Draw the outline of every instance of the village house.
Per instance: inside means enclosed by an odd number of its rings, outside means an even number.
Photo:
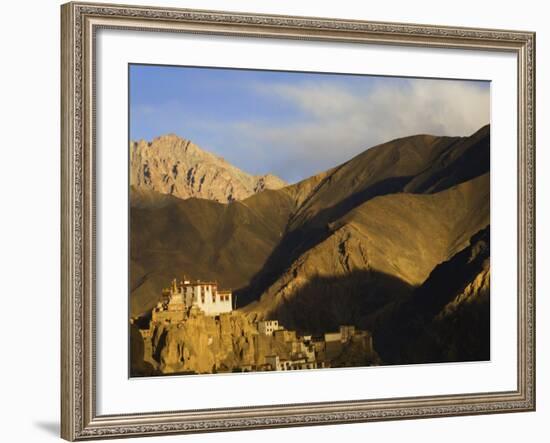
[[[277,355],[271,355],[265,358],[267,366],[269,366],[269,370],[278,371],[288,371],[310,369],[314,369],[326,367],[324,362],[318,362],[314,360],[309,360],[305,358],[300,358],[282,359]]]
[[[282,329],[277,320],[262,320],[257,323],[257,328],[259,333],[269,336],[272,336],[274,332],[279,330]]]

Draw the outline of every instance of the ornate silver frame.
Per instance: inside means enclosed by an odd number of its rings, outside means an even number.
[[[403,24],[191,10],[80,3],[67,3],[61,7],[62,36],[61,40],[62,110],[61,118],[62,162],[62,283],[61,436],[70,441],[103,438],[343,423],[524,411],[535,410],[535,34],[531,32],[447,27],[428,25]],[[472,394],[255,407],[180,411],[100,416],[96,414],[94,309],[95,255],[94,88],[94,38],[96,29],[104,28],[295,39],[472,49],[511,52],[517,55],[518,66],[518,378],[516,391]]]

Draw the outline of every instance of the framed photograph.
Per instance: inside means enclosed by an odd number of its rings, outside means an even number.
[[[83,3],[62,5],[62,438],[74,440],[526,411],[535,410],[535,33],[528,32]]]

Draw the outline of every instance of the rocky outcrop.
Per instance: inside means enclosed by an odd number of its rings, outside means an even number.
[[[132,355],[132,361],[152,362],[155,371],[162,374],[179,373],[209,373],[239,371],[244,367],[266,364],[265,356],[278,355],[282,358],[289,358],[292,350],[291,346],[273,337],[259,334],[255,325],[244,315],[237,311],[215,317],[205,315],[199,310],[194,310],[184,321],[177,324],[151,324],[150,329],[151,333],[150,346],[139,344],[132,345],[136,355]],[[140,371],[144,365],[133,365]],[[137,337],[133,336],[133,341],[140,341]],[[143,350],[149,349],[150,356]]]
[[[168,326],[162,325],[155,329],[153,352],[157,357],[159,364],[159,369],[164,373],[186,372],[207,373],[230,370],[231,368],[253,363],[255,354],[254,341],[257,331],[243,316],[236,314],[220,315],[218,319],[206,316],[199,313],[191,317],[186,321],[176,326]]]
[[[380,359],[373,347],[371,334],[367,331],[354,330],[342,340],[327,342],[318,340],[313,344],[310,337],[306,338],[298,336],[295,331],[283,329],[270,335],[259,333],[257,325],[241,312],[235,311],[217,316],[208,316],[196,306],[187,310],[183,318],[176,322],[152,320],[150,316],[134,317],[131,321],[131,364],[132,376],[146,376],[166,374],[196,374],[226,372],[238,372],[254,370],[281,370],[273,365],[273,357],[277,356],[280,362],[306,364],[306,367],[297,366],[293,369],[310,369],[318,364],[324,367],[366,366],[380,364]]]
[[[485,298],[488,298],[490,289],[490,268],[489,261],[487,258],[482,265],[482,269],[475,277],[459,294],[457,294],[453,300],[446,304],[439,314],[435,318],[436,321],[442,321],[455,315],[462,310],[475,303],[481,303],[485,301]]]
[[[207,199],[225,203],[237,200],[242,200],[256,193],[269,189],[278,189],[287,185],[283,180],[271,174],[256,176],[248,174],[228,163],[222,158],[203,150],[190,141],[181,138],[175,135],[165,135],[148,142],[143,140],[130,142],[130,185],[137,190],[154,191],[184,199],[193,197]]]

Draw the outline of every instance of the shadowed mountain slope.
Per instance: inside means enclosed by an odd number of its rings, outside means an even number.
[[[286,193],[266,191],[255,195],[243,202],[224,204],[209,200],[192,198],[185,200],[149,191],[131,189],[130,239],[130,270],[131,314],[135,315],[150,309],[156,304],[161,290],[171,279],[184,273],[193,278],[205,280],[215,279],[219,281],[223,288],[237,288],[247,284],[250,277],[259,270],[275,246],[279,242],[293,206],[293,201]]]
[[[321,177],[315,177],[316,182],[307,196],[295,204],[297,208],[291,216],[283,237],[271,254],[262,270],[252,278],[250,285],[239,291],[240,306],[243,306],[257,299],[269,289],[300,257],[332,235],[332,226],[356,208],[377,197],[393,195],[400,202],[398,195],[405,193],[428,194],[438,192],[488,172],[489,162],[490,130],[487,125],[470,137],[448,137],[414,136],[396,140],[371,148],[344,164],[327,172]],[[438,200],[428,200],[422,208],[409,208],[391,219],[380,214],[380,223],[396,226],[405,218],[413,217],[420,224],[432,222],[421,214],[425,207],[432,211],[433,224],[437,224],[437,209]],[[463,201],[471,196],[458,194],[458,198],[452,201],[445,211],[442,222],[454,218],[453,211],[459,211]],[[489,216],[488,198],[489,186],[488,180],[481,188],[488,203],[476,217]],[[311,178],[296,185],[285,188],[279,191],[291,193],[308,184]],[[429,262],[425,267],[424,278],[437,262]],[[475,231],[466,229],[462,237],[469,238]],[[446,259],[455,249],[451,249],[446,256],[439,256],[440,260]],[[409,283],[418,284],[422,281],[406,279]],[[400,244],[396,242],[396,246],[389,255],[399,248]],[[434,244],[440,241],[433,235]],[[475,195],[477,190],[471,190],[469,194]],[[454,247],[455,240],[447,240]],[[407,243],[407,238],[401,235],[401,239]],[[405,235],[414,235],[412,230]],[[474,224],[473,228],[484,227]]]
[[[263,294],[260,300],[247,305],[244,310],[259,318],[277,318],[284,324],[299,330],[319,332],[316,310],[326,310],[330,304],[335,324],[364,324],[354,310],[361,306],[371,305],[371,311],[366,310],[362,315],[371,315],[376,304],[381,306],[407,294],[406,290],[422,284],[435,266],[446,260],[467,245],[472,234],[487,226],[489,222],[489,174],[484,175],[436,194],[423,195],[402,193],[376,197],[351,211],[335,223],[328,225],[329,234],[324,240],[299,256]],[[321,288],[327,281],[340,279],[340,290],[325,291]],[[352,275],[359,274],[364,276],[363,284]],[[378,301],[374,304],[369,302],[374,298]],[[339,304],[343,304],[342,308],[335,308]],[[303,315],[305,308],[308,316]]]
[[[386,308],[375,322],[375,344],[385,362],[392,364],[490,360],[490,228],[486,227],[471,237],[469,245],[445,262],[435,267],[428,279],[407,298]]]

